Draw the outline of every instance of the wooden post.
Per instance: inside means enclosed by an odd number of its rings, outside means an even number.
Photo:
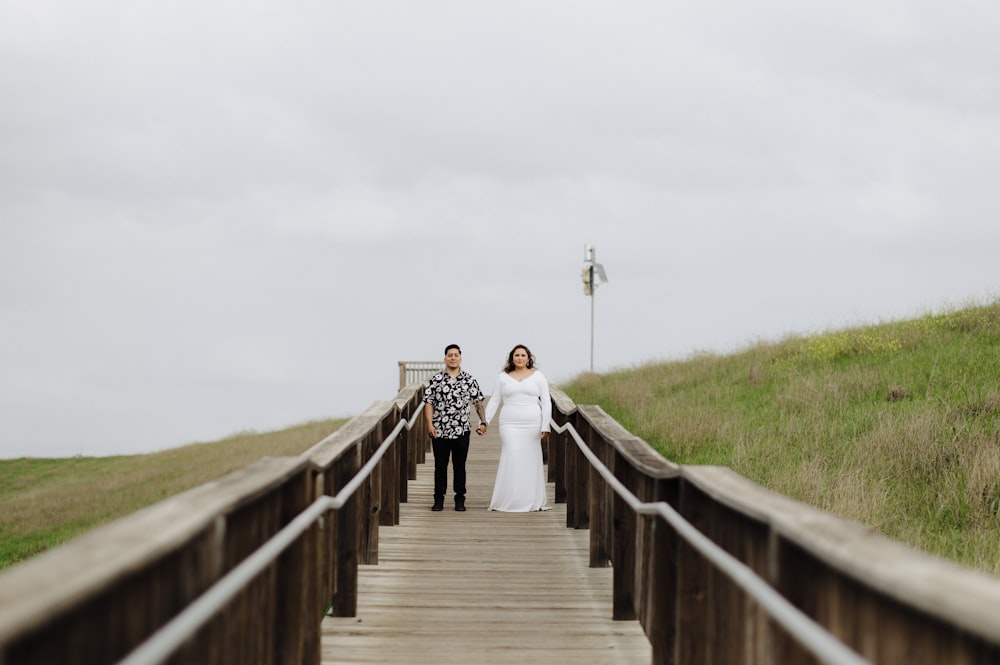
[[[401,468],[400,455],[399,436],[386,452],[380,464],[381,478],[381,492],[379,524],[383,526],[393,526],[399,523],[400,487],[401,482],[400,473]],[[383,418],[380,422],[376,444],[381,445],[398,422],[401,416],[397,408],[392,408]]]
[[[591,474],[590,465],[581,451],[574,444],[573,448],[574,452],[572,459],[572,483],[574,487],[573,523],[569,524],[570,513],[567,511],[568,526],[578,529],[588,529],[590,524],[590,478]],[[574,415],[574,426],[585,442],[589,439],[589,426],[577,411]]]
[[[636,514],[621,497],[614,493],[612,504],[612,539],[611,560],[613,564],[613,598],[612,617],[616,620],[634,620],[636,616],[636,599],[637,558],[636,544],[638,535]],[[626,464],[620,452],[613,451],[615,462],[615,477],[633,492],[636,488],[632,467]]]
[[[330,612],[331,616],[350,617],[356,616],[357,606],[359,553],[361,545],[360,536],[362,522],[358,512],[362,510],[359,492],[355,492],[333,516],[330,534],[334,589],[330,601]],[[334,495],[351,480],[361,467],[361,445],[354,445],[342,455],[333,471],[331,495]]]
[[[357,496],[359,500],[358,509],[358,516],[360,527],[359,563],[373,565],[378,563],[378,532],[381,516],[381,498],[382,474],[377,466],[358,490]],[[377,424],[365,438],[363,446],[365,463],[372,459],[374,451],[380,442],[379,429]]]
[[[274,663],[302,663],[306,665],[318,665],[320,658],[319,604],[316,581],[318,577],[316,564],[317,528],[314,524],[307,532],[288,548],[278,560],[276,585],[273,592],[280,609],[276,614]],[[310,469],[304,469],[300,474],[285,485],[281,502],[281,524],[287,524],[311,504],[315,493]]]

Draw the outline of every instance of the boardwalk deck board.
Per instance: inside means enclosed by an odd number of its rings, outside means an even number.
[[[551,511],[523,514],[487,512],[500,446],[495,427],[484,438],[474,434],[469,462],[467,512],[456,512],[448,502],[444,512],[432,512],[433,462],[430,455],[409,488],[409,501],[402,506],[399,524],[379,530],[379,564],[360,566],[358,616],[346,618],[328,617],[322,623],[322,660],[323,664],[493,664],[572,663],[576,665],[626,665],[651,663],[651,648],[637,621],[612,621],[612,570],[588,568],[588,531],[566,529],[565,504],[553,504],[551,482],[548,488]]]

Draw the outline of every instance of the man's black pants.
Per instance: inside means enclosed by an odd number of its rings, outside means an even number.
[[[453,467],[455,500],[457,504],[464,503],[466,491],[466,465],[470,444],[470,432],[465,432],[462,436],[452,439],[438,437],[432,440],[432,444],[435,464],[434,483],[434,503],[443,503],[447,490],[449,456],[451,457]]]

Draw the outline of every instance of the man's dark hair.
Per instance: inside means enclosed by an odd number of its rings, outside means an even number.
[[[458,351],[461,356],[461,352],[462,354],[460,347],[456,344],[449,344],[449,345],[445,347],[444,355],[447,355],[450,350],[454,349]]]

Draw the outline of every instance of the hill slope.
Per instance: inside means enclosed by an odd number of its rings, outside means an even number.
[[[890,537],[969,566],[1000,576],[1000,302],[901,321],[758,344],[728,356],[702,355],[680,362],[653,363],[604,375],[583,375],[561,388],[579,404],[596,404],[671,460],[683,464],[720,464],[774,491],[864,524]]]
[[[316,421],[274,432],[237,434],[215,442],[197,443],[151,454],[107,457],[79,457],[60,459],[24,458],[0,461],[0,543],[0,569],[35,555],[89,529],[191,488],[218,478],[268,456],[297,456],[347,422],[342,419]]]

